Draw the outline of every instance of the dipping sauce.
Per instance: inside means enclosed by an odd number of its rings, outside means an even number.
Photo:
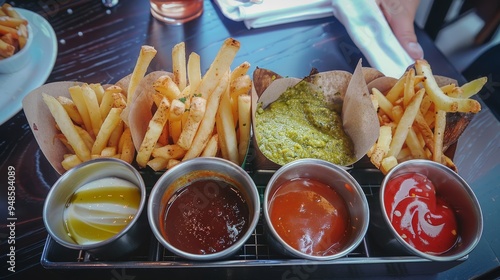
[[[161,219],[161,230],[166,239],[175,247],[186,252],[196,254],[210,254],[219,252],[229,247],[240,239],[248,229],[250,216],[247,202],[236,186],[218,178],[205,178],[192,182],[187,186],[180,189],[170,200]]]
[[[82,245],[95,243],[109,239],[118,233],[128,225],[134,218],[139,208],[141,197],[139,188],[131,182],[118,178],[110,177],[96,180],[85,184],[76,190],[66,205],[63,216],[68,235],[78,244]]]
[[[431,181],[424,175],[416,173],[408,173],[396,177],[390,180],[386,186],[384,197],[385,210],[393,227],[402,238],[410,245],[423,252],[431,254],[440,254],[446,252],[454,246],[458,238],[456,218],[453,211],[445,201],[436,195],[435,187]]]
[[[340,110],[336,110],[326,102],[323,92],[314,90],[305,82],[299,82],[296,86],[290,87],[273,102],[263,109],[260,104],[256,112],[256,137],[259,149],[267,158],[278,164],[283,165],[297,159],[306,158],[313,158],[322,159],[340,165],[345,165],[354,162],[354,144],[344,130]]]
[[[294,248],[306,254],[318,256],[326,256],[334,254],[341,250],[344,245],[346,239],[350,234],[350,223],[348,210],[345,202],[334,189],[323,183],[313,179],[297,178],[286,182],[279,186],[271,198],[269,206],[269,215],[274,228],[280,237],[288,244]]]

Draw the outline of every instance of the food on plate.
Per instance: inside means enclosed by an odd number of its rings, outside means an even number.
[[[441,197],[436,194],[436,190],[434,184],[426,176],[419,173],[407,173],[396,176],[387,182],[384,198],[385,211],[393,227],[396,231],[406,242],[420,251],[431,254],[441,254],[446,252],[454,246],[459,238],[458,225],[453,208]]]
[[[247,72],[250,66],[249,62],[243,62],[231,71],[230,67],[240,47],[240,43],[233,38],[225,40],[207,72],[202,76],[200,66],[200,56],[192,52],[186,61],[184,42],[177,44],[172,51],[174,73],[148,73],[141,82],[142,91],[138,91],[129,108],[129,122],[137,152],[136,160],[139,168],[149,167],[156,171],[168,169],[181,161],[201,156],[219,156],[241,165],[244,161],[250,138],[251,103],[249,94],[252,88],[252,84]],[[145,80],[152,80],[145,86]]]
[[[325,256],[332,255],[340,251],[344,247],[347,240],[351,235],[351,228],[349,216],[349,211],[343,198],[331,187],[317,180],[310,178],[294,178],[283,183],[277,188],[270,199],[269,206],[269,214],[271,222],[278,235],[289,245],[299,251],[306,254],[318,256]]]
[[[257,150],[257,160],[267,168],[276,168],[297,159],[306,158],[315,158],[346,166],[353,164],[363,157],[376,140],[379,132],[379,123],[368,92],[365,77],[371,78],[379,76],[373,72],[362,69],[360,61],[353,74],[345,71],[313,72],[304,79],[286,78],[266,69],[257,69],[254,73],[255,90],[252,96],[252,109],[253,125]]]
[[[28,34],[28,21],[20,16],[18,12],[8,3],[4,3],[0,8],[0,60],[10,57],[25,47],[28,37],[32,34]]]
[[[480,78],[459,87],[455,81],[444,77],[434,76],[428,62],[424,60],[417,60],[415,66],[411,68],[397,81],[388,81],[392,78],[383,77],[368,84],[372,91],[373,104],[377,110],[380,124],[380,133],[377,141],[367,154],[371,162],[385,174],[400,162],[415,158],[432,160],[443,164],[455,170],[456,167],[451,158],[445,154],[449,147],[456,142],[474,114],[480,111],[481,107],[480,103],[476,100],[469,98],[478,92],[486,82],[486,78]]]

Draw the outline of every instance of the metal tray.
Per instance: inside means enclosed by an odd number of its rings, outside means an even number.
[[[73,271],[77,268],[82,274],[97,269],[123,269],[130,273],[144,273],[151,276],[160,271],[169,270],[169,274],[182,272],[183,277],[196,275],[201,276],[235,276],[240,279],[249,278],[255,278],[264,275],[274,278],[278,277],[296,279],[291,277],[295,276],[302,280],[304,275],[317,277],[346,276],[373,276],[434,274],[446,270],[459,264],[466,260],[468,256],[456,261],[444,262],[434,262],[393,249],[382,248],[377,240],[379,234],[371,223],[367,233],[363,241],[355,250],[344,257],[329,261],[314,261],[292,258],[278,253],[267,243],[262,217],[252,235],[243,247],[233,256],[228,260],[209,262],[199,262],[183,259],[174,255],[163,247],[156,239],[147,226],[144,230],[145,240],[137,251],[122,259],[110,261],[93,259],[90,255],[83,251],[67,249],[48,237],[41,257],[41,264],[47,269],[52,269],[62,271]],[[349,171],[362,187],[371,207],[378,202],[378,191],[383,175],[369,163],[368,159],[362,159]],[[272,170],[261,170],[252,165],[252,161],[248,159],[245,168],[257,185],[262,199],[266,183],[275,171]],[[149,191],[161,174],[142,173]],[[253,158],[250,154],[249,159]]]

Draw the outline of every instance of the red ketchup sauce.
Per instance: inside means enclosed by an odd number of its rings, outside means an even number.
[[[195,254],[211,254],[221,251],[235,243],[248,230],[249,216],[249,207],[239,190],[231,184],[222,180],[213,178],[194,181],[188,186],[176,193],[168,204],[162,218],[162,233],[173,246],[183,251]]]
[[[286,182],[279,186],[272,196],[269,207],[270,218],[273,225],[278,234],[287,244],[300,251],[307,254],[317,256],[325,256],[334,254],[343,248],[343,241],[349,236],[350,230],[350,224],[348,210],[344,200],[329,186],[313,179],[297,178]]]
[[[457,241],[458,236],[456,219],[453,210],[444,200],[437,196],[434,185],[426,176],[416,173],[410,173],[398,176],[388,181],[384,195],[385,210],[391,223],[397,232],[406,242],[420,251],[432,254],[440,254],[445,252],[452,248]]]

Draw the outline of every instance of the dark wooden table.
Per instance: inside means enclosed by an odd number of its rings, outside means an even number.
[[[212,1],[205,1],[205,10],[201,18],[181,26],[167,26],[150,17],[148,1],[120,1],[119,5],[111,9],[104,8],[99,1],[74,1],[43,0],[39,1],[16,1],[15,6],[37,12],[50,22],[58,37],[58,53],[55,66],[46,82],[67,81],[82,81],[90,83],[112,83],[132,72],[141,45],[153,45],[159,52],[148,70],[171,70],[171,48],[180,41],[186,42],[187,53],[194,51],[201,55],[201,69],[207,69],[224,39],[233,37],[240,41],[242,46],[235,60],[239,62],[248,61],[252,66],[251,71],[258,67],[271,69],[285,76],[305,76],[313,66],[320,71],[338,69],[352,71],[358,60],[362,55],[350,39],[342,25],[334,17],[293,23],[279,26],[249,30],[241,23],[232,22],[224,17]],[[0,235],[2,252],[0,277],[6,276],[10,279],[30,279],[24,277],[77,278],[82,274],[78,271],[62,276],[56,271],[43,268],[40,264],[40,259],[47,235],[41,216],[44,200],[50,187],[58,177],[39,149],[22,110],[0,126],[0,138],[1,210]],[[459,172],[472,186],[481,204],[484,216],[484,234],[479,244],[467,260],[452,268],[426,277],[438,279],[464,279],[478,276],[499,267],[500,245],[499,207],[500,192],[500,123],[495,119],[487,107],[483,105],[483,110],[475,117],[459,141],[455,157]],[[11,232],[7,225],[7,177],[9,167],[16,167],[16,206],[15,249],[16,273],[7,272],[7,238]],[[463,79],[424,32],[417,30],[419,40],[425,51],[425,56],[432,66],[434,73],[456,78],[463,84]],[[254,274],[249,270],[228,270],[212,268],[188,274],[194,276],[222,278],[263,278],[262,270]],[[301,279],[325,278],[329,271],[292,274],[285,274],[280,267],[270,265],[265,269],[274,277]],[[96,277],[106,279],[137,279],[144,275],[127,274],[126,270],[96,270]],[[405,275],[404,271],[389,271],[386,275],[399,274],[393,277],[421,278],[421,275]],[[164,277],[184,274],[181,270],[163,271]],[[366,278],[372,274],[360,274],[352,271],[353,275]]]

